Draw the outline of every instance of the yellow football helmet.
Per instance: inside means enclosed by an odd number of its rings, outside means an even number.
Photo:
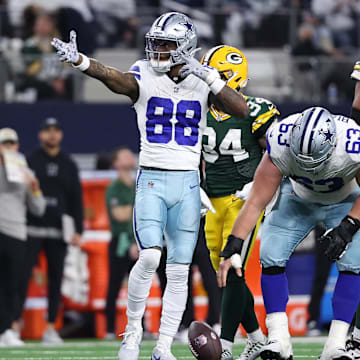
[[[222,79],[226,82],[228,86],[237,91],[246,86],[248,79],[248,64],[247,60],[245,56],[241,51],[236,48],[230,46],[224,45],[219,45],[211,49],[205,54],[201,60],[201,64],[207,65],[213,67],[218,70]]]

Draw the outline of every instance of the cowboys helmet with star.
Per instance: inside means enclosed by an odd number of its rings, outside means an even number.
[[[322,168],[330,157],[336,145],[336,127],[334,117],[327,109],[320,107],[311,107],[302,112],[295,122],[290,134],[290,152],[299,167],[304,170],[310,172],[317,172]]]
[[[190,18],[183,14],[176,12],[168,12],[157,18],[153,23],[149,31],[145,36],[146,42],[145,52],[150,63],[154,70],[160,72],[167,72],[174,66],[183,63],[183,60],[176,54],[182,51],[192,54],[196,48],[198,36],[195,26]],[[158,51],[157,47],[158,41],[170,41],[176,43],[176,50],[170,53],[170,51]],[[161,59],[161,54],[166,54],[170,57],[165,61]]]

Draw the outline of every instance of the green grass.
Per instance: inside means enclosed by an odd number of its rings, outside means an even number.
[[[88,340],[76,341],[70,340],[60,347],[44,346],[37,342],[26,342],[26,347],[14,348],[0,348],[0,360],[14,359],[33,360],[48,360],[57,359],[70,360],[74,359],[81,360],[98,360],[117,359],[117,353],[120,345],[120,341],[110,341]],[[305,360],[316,359],[321,352],[323,345],[324,339],[314,339],[294,338],[293,345],[295,360]],[[172,348],[177,360],[194,359],[186,345],[174,344]],[[141,360],[145,359],[149,360],[155,342],[147,340],[143,342],[140,357]],[[241,352],[244,346],[244,342],[242,341],[234,346],[234,353],[237,357]]]

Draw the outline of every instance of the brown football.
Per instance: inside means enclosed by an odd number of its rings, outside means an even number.
[[[192,353],[196,359],[203,360],[221,360],[221,353],[222,349],[220,340],[218,336],[215,332],[209,325],[204,322],[197,321],[193,321],[189,328],[188,334],[189,346]]]

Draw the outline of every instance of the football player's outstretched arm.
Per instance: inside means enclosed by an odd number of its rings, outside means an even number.
[[[265,153],[255,173],[253,185],[249,196],[234,223],[231,234],[238,238],[245,239],[255,226],[263,210],[273,197],[274,196],[283,176],[280,170],[274,165],[269,156],[268,153]]]
[[[237,276],[241,276],[242,259],[240,255],[243,247],[244,241],[255,226],[263,210],[274,196],[282,178],[282,174],[278,168],[273,164],[268,154],[266,152],[255,173],[254,182],[248,198],[236,219],[226,245],[224,249],[219,256],[225,258],[221,261],[217,275],[217,280],[220,287],[226,287],[227,275],[230,268],[234,266]]]
[[[123,73],[116,69],[105,65],[94,59],[90,59],[86,56],[78,52],[76,41],[76,32],[72,30],[70,33],[70,40],[68,44],[56,38],[53,39],[51,43],[57,51],[58,54],[61,61],[71,63],[76,68],[90,76],[101,81],[111,90],[116,93],[126,95],[134,102],[137,100],[139,94],[139,90],[137,82],[132,74],[128,73]]]
[[[84,71],[84,73],[103,82],[109,89],[116,93],[126,95],[130,97],[133,102],[136,102],[139,94],[138,84],[133,74],[127,73],[123,73],[113,67],[107,66],[103,64],[95,59],[90,59],[90,64],[88,69]]]

